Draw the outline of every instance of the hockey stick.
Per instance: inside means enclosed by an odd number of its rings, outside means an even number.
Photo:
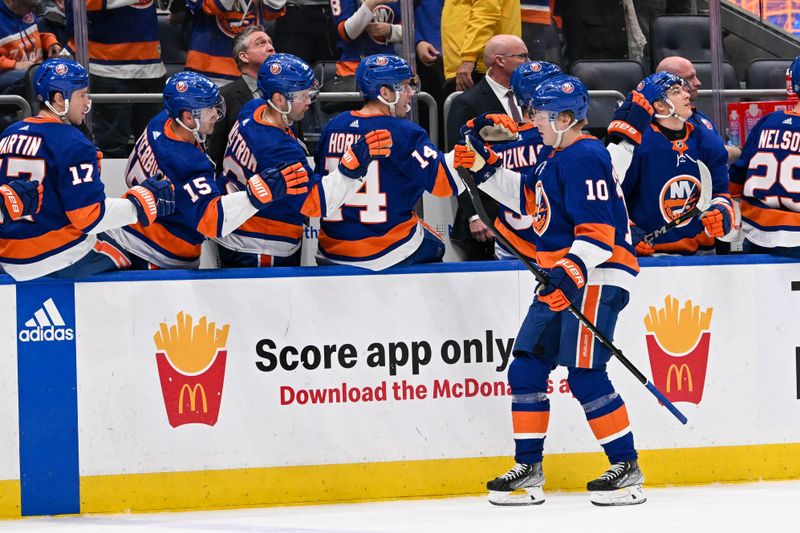
[[[499,241],[534,275],[538,282],[545,286],[549,285],[549,276],[520,252],[497,230],[487,214],[478,193],[478,188],[470,172],[466,168],[458,167],[457,172],[465,184],[471,200],[481,221],[485,224]],[[571,303],[567,309],[594,335],[597,340],[609,350],[662,404],[683,424],[687,424],[687,419],[624,355],[606,336]]]
[[[693,218],[706,210],[710,207],[712,198],[712,178],[709,169],[699,158],[697,162],[699,168],[700,178],[700,196],[695,206],[691,209],[683,213],[675,219],[661,227],[643,236],[642,241],[652,246],[655,239],[659,237],[675,227]]]

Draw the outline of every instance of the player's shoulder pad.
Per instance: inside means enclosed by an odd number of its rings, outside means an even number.
[[[241,107],[239,112],[237,116],[237,120],[242,121],[248,118],[252,118],[253,112],[259,107],[267,103],[263,98],[257,98],[247,102]]]

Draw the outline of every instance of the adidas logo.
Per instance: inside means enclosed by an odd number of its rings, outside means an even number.
[[[28,131],[29,129],[29,125],[25,125],[21,127],[20,126],[19,131]]]
[[[25,322],[25,329],[19,331],[18,338],[20,342],[70,341],[74,339],[74,332],[73,328],[67,328],[65,323],[52,298],[50,298],[43,303],[43,307],[37,310],[32,318]]]
[[[358,128],[359,126],[359,121],[357,120],[353,120],[355,121],[351,122],[349,126],[353,128]]]
[[[782,122],[783,124],[792,125],[792,120],[791,118],[787,118]]]
[[[154,131],[153,134],[153,136],[154,140],[159,138],[161,134],[162,133],[158,131]]]

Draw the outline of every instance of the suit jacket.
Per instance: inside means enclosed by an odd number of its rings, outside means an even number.
[[[252,92],[243,78],[239,78],[221,88],[220,93],[225,100],[226,106],[226,114],[224,119],[216,123],[214,130],[209,137],[207,144],[207,152],[209,156],[215,163],[217,172],[221,170],[222,161],[227,144],[228,134],[237,120],[239,112],[244,104],[253,99]]]
[[[479,82],[456,98],[451,106],[447,120],[448,142],[448,150],[452,148],[455,143],[459,138],[459,129],[470,119],[482,113],[505,113],[504,109],[488,82],[483,77]],[[469,230],[469,219],[477,214],[468,195],[465,191],[458,198],[458,206],[451,234],[451,240],[476,243]],[[488,214],[492,219],[496,218],[498,210],[497,202],[481,191],[480,195]]]

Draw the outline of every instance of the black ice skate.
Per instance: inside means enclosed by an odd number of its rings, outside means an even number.
[[[613,506],[641,504],[646,501],[642,488],[644,477],[638,465],[638,460],[627,462],[614,463],[607,471],[598,478],[588,483],[587,488],[590,493],[590,499],[593,504],[600,506]]]
[[[537,505],[545,502],[542,487],[545,481],[541,463],[529,465],[518,463],[505,474],[486,483],[489,490],[489,502],[495,505],[508,506]],[[517,490],[523,490],[528,494],[511,494]]]

